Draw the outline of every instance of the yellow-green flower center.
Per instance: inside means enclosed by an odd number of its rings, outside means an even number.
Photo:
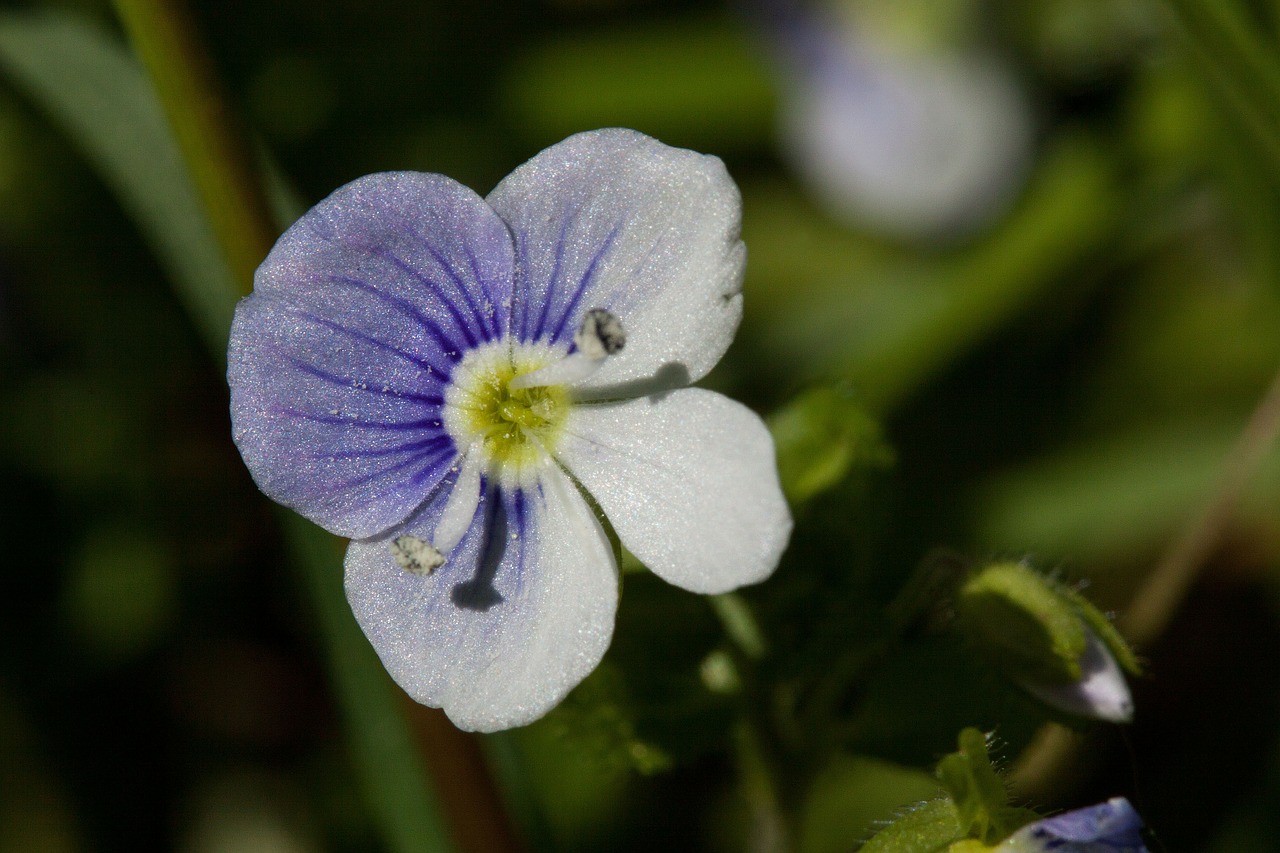
[[[445,395],[444,426],[461,452],[479,452],[483,472],[508,484],[528,484],[535,478],[538,469],[549,462],[568,413],[569,393],[563,386],[553,385],[514,389],[509,386],[515,377],[533,372],[563,357],[562,352],[543,345],[511,344],[503,342],[476,349],[467,354],[454,372]]]

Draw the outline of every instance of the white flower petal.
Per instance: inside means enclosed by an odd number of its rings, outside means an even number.
[[[1113,655],[1092,631],[1087,632],[1085,652],[1080,660],[1083,674],[1077,682],[1064,685],[1026,685],[1027,690],[1050,706],[1084,717],[1118,723],[1128,723],[1133,719],[1134,705],[1125,677]]]
[[[632,130],[608,129],[578,134],[541,152],[502,181],[486,199],[513,230],[517,255],[516,302],[512,310],[512,332],[519,340],[570,344],[587,311],[601,307],[618,316],[628,343],[579,387],[585,396],[629,396],[687,384],[706,374],[727,349],[741,317],[741,283],[746,252],[739,236],[741,209],[739,192],[718,158],[668,146]]]
[[[396,682],[419,703],[443,708],[456,725],[465,730],[493,731],[529,723],[546,713],[598,664],[611,639],[617,600],[617,568],[606,536],[585,502],[562,472],[552,467],[534,489],[487,493],[470,531],[441,567],[429,576],[405,571],[396,563],[389,544],[406,533],[428,539],[442,508],[442,499],[397,530],[379,538],[352,542],[346,558],[346,593],[359,624]]]
[[[659,576],[676,585],[699,593],[717,593],[762,580],[774,570],[790,536],[791,518],[779,485],[772,439],[760,418],[747,408],[716,393],[700,389],[683,389],[661,396],[607,404],[575,406],[556,454],[601,506],[626,547]]]

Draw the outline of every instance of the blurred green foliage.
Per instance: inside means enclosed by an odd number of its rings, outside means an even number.
[[[774,115],[784,95],[761,22],[743,9],[701,0],[320,4],[192,4],[215,67],[277,182],[311,202],[356,175],[382,169],[444,171],[484,192],[520,161],[571,131],[622,124],[723,157],[743,190],[748,261],[745,322],[734,348],[709,380],[767,415],[799,525],[777,576],[727,602],[712,602],[628,572],[613,646],[603,666],[545,720],[490,742],[501,782],[533,850],[742,849],[776,819],[800,851],[850,850],[897,814],[904,839],[967,821],[929,773],[966,726],[999,733],[1013,758],[1053,714],[1021,691],[954,630],[946,600],[917,594],[938,545],[984,560],[1031,556],[1118,611],[1217,484],[1224,461],[1280,363],[1280,163],[1275,158],[1280,7],[1266,3],[1030,0],[965,4],[966,34],[1008,56],[1034,103],[1039,132],[1032,176],[1010,210],[980,233],[950,242],[893,240],[833,222],[801,189],[774,139]],[[404,722],[369,714],[395,695],[385,677],[331,627],[343,619],[337,551],[280,521],[250,482],[230,442],[219,356],[233,290],[178,162],[139,142],[166,129],[105,3],[83,0],[5,9],[0,21],[0,466],[9,500],[2,518],[8,551],[0,646],[0,849],[404,850],[433,830],[415,809],[420,770],[373,758],[402,751]],[[1051,810],[1129,794],[1170,851],[1280,850],[1280,666],[1276,665],[1280,465],[1274,453],[1258,468],[1179,616],[1163,638],[1140,650],[1150,676],[1134,680],[1138,717],[1123,749],[1112,732],[1094,733],[1085,769],[1060,776],[1033,805]],[[320,572],[292,572],[300,541]],[[116,87],[81,68],[113,67]],[[422,819],[396,840],[384,827]]]

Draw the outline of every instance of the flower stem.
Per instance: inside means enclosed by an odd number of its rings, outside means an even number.
[[[1280,372],[1278,372],[1251,415],[1236,443],[1224,461],[1217,485],[1211,497],[1168,549],[1138,590],[1120,620],[1120,627],[1130,641],[1139,644],[1147,643],[1158,637],[1168,625],[1199,571],[1220,541],[1251,478],[1258,470],[1280,437]]]
[[[764,634],[748,602],[737,592],[709,596],[708,601],[732,645],[732,651],[743,686],[739,696],[741,716],[732,736],[733,750],[739,775],[739,789],[748,811],[745,847],[751,853],[788,853],[792,848],[788,790],[769,711],[771,704],[757,673],[757,664],[767,655],[768,647]]]
[[[276,233],[250,157],[206,57],[197,40],[191,21],[179,0],[114,0],[114,5],[133,48],[147,70],[166,113],[216,237],[223,250],[232,273],[244,294],[250,290],[254,271],[273,244]]]
[[[745,849],[751,853],[788,853],[792,848],[781,793],[777,784],[777,773],[764,742],[759,726],[750,720],[742,720],[734,733],[734,744],[740,776],[741,791],[747,806],[749,817]]]
[[[759,660],[767,653],[767,644],[762,630],[748,604],[738,593],[731,592],[709,596],[709,603],[724,629],[726,634],[744,656],[750,660]]]

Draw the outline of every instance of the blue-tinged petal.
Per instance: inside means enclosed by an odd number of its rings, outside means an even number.
[[[474,192],[443,176],[406,172],[370,175],[342,187],[303,216],[282,236],[256,274],[254,293],[237,306],[228,352],[234,437],[252,474],[263,492],[341,536],[370,536],[404,519],[433,491],[456,452],[440,423],[443,388],[452,366],[474,342],[495,338],[507,324],[512,276],[512,246],[506,226]]]
[[[608,129],[578,134],[541,152],[502,181],[487,199],[513,230],[517,257],[517,295],[511,319],[513,333],[519,340],[560,342],[568,346],[589,309],[604,308],[616,315],[625,329],[627,345],[580,387],[584,394],[632,397],[652,387],[675,387],[700,378],[712,368],[728,346],[741,317],[741,283],[746,251],[739,237],[741,206],[739,192],[718,158],[669,147],[633,130]]]
[[[443,708],[456,725],[467,730],[494,731],[528,723],[546,713],[597,665],[611,639],[617,600],[617,570],[607,538],[585,502],[562,472],[551,466],[534,488],[500,491],[488,485],[470,530],[441,567],[429,574],[407,571],[398,565],[390,545],[407,534],[429,541],[445,503],[443,494],[400,528],[380,537],[351,543],[346,560],[346,594],[358,621],[396,682],[419,703]]]
[[[601,506],[625,546],[656,574],[679,587],[702,593],[717,593],[762,580],[774,570],[787,543],[792,522],[779,485],[772,439],[759,417],[745,407],[721,395],[701,389],[681,389],[665,395],[622,402],[576,406],[571,412],[555,454]]]
[[[1141,836],[1143,824],[1141,818],[1125,798],[1117,797],[1106,802],[1042,820],[1022,828],[995,849],[1000,853],[1119,853],[1149,853]]]

